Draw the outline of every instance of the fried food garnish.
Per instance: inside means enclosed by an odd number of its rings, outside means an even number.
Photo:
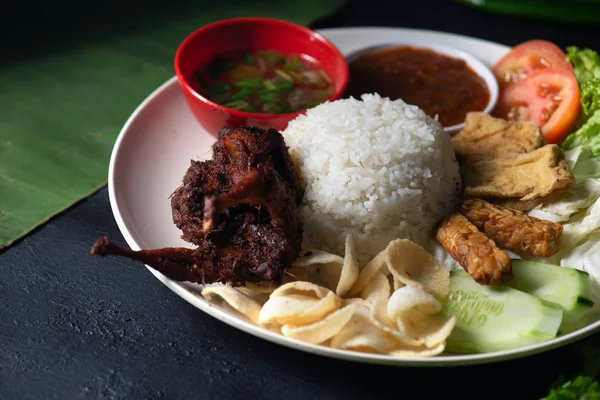
[[[485,198],[492,203],[516,210],[527,211],[548,202],[572,188],[575,180],[564,158],[564,154],[559,146],[546,144],[540,126],[530,121],[509,121],[480,112],[467,113],[464,129],[452,138],[461,168],[466,197],[474,197]]]
[[[478,283],[484,285],[499,285],[514,278],[511,259],[505,252],[498,248],[494,242],[483,233],[463,215],[458,212],[445,219],[436,231],[436,239],[444,248],[473,278]]]
[[[466,117],[464,128],[452,139],[458,159],[462,162],[473,161],[486,158],[512,158],[522,154],[528,153],[542,147],[545,143],[544,137],[539,126],[533,122],[527,121],[510,121],[494,117],[482,112],[469,112]]]
[[[465,197],[492,198],[516,198],[522,201],[529,201],[548,196],[555,193],[568,191],[574,184],[575,180],[564,158],[564,154],[559,146],[552,144],[513,158],[487,159],[471,163],[462,171],[465,185]]]
[[[222,282],[237,286],[250,282],[272,281],[281,282],[300,251],[302,240],[302,225],[297,211],[303,195],[303,189],[282,135],[274,129],[264,130],[252,127],[226,127],[219,134],[218,140],[213,144],[212,159],[198,161],[192,160],[181,184],[170,197],[173,221],[182,232],[182,239],[196,246],[195,248],[169,248],[133,251],[118,247],[105,238],[99,240],[92,250],[92,254],[125,256],[143,262],[171,279],[205,284]]]
[[[523,251],[538,256],[549,257],[557,252],[562,242],[563,226],[550,221],[528,216],[522,212],[501,207],[480,199],[470,199],[463,202],[461,206],[461,212],[466,218],[495,242],[499,247]]]

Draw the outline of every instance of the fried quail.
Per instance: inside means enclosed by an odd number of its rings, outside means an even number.
[[[100,239],[92,249],[92,254],[125,256],[142,262],[175,280],[202,283],[224,282],[236,286],[247,282],[280,281],[299,253],[302,239],[302,226],[299,220],[298,209],[304,193],[292,160],[281,134],[274,129],[264,130],[252,127],[238,128],[227,127],[220,132],[217,142],[213,146],[213,158],[205,161],[192,161],[183,179],[183,184],[172,193],[171,202],[173,221],[182,232],[182,238],[197,248],[170,248],[134,251],[118,247],[105,238]]]
[[[499,246],[504,248],[523,251],[538,256],[549,257],[557,252],[562,241],[562,235],[563,229],[562,225],[549,221],[531,217],[521,212],[494,205],[480,199],[465,200],[461,205],[461,213],[481,231],[489,237]]]
[[[449,217],[445,218],[436,232],[436,239],[444,248],[473,278],[477,282],[482,285],[498,285],[514,279],[511,260],[507,253],[498,248],[494,242],[483,233],[463,215],[458,212]]]

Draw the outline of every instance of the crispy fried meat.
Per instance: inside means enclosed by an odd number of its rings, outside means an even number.
[[[126,256],[143,262],[174,280],[203,283],[224,282],[234,285],[262,281],[280,281],[286,270],[296,258],[300,249],[302,237],[302,227],[297,212],[303,193],[294,165],[281,134],[272,129],[266,131],[256,128],[225,128],[219,135],[219,139],[213,146],[213,159],[204,161],[193,161],[183,179],[183,184],[172,194],[171,203],[174,224],[182,231],[182,239],[197,246],[195,249],[175,248],[136,251],[126,250],[113,245],[105,238],[99,240],[92,250],[93,254]]]

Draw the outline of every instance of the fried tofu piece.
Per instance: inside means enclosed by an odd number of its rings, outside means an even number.
[[[502,207],[514,210],[525,212],[533,209],[540,205],[554,201],[558,198],[568,190],[568,188],[566,189],[557,191],[552,193],[547,196],[539,197],[535,199],[526,201],[522,201],[517,198],[511,199],[512,198],[501,199],[497,198],[493,199],[487,199],[492,203]]]
[[[507,253],[498,248],[496,244],[460,213],[456,213],[445,219],[436,231],[436,239],[444,248],[473,278],[478,283],[484,285],[498,285],[508,281],[514,279],[511,260]]]
[[[495,205],[480,199],[472,199],[464,201],[461,205],[461,213],[481,231],[494,241],[499,247],[523,251],[538,256],[549,257],[557,252],[562,242],[562,235],[563,229],[562,225],[550,221],[528,216],[522,212],[509,209]]]
[[[466,117],[464,129],[452,138],[461,167],[466,197],[483,197],[495,204],[521,211],[527,211],[555,198],[570,189],[575,181],[566,162],[562,150],[556,145],[547,145],[538,124],[528,121],[510,121],[494,117],[481,112],[470,112]]]
[[[574,184],[575,180],[564,158],[564,154],[558,145],[552,144],[513,158],[483,159],[471,164],[462,170],[465,189],[464,193],[466,197],[513,199],[518,199],[522,201],[529,201],[545,197],[558,192],[564,192],[570,189]]]
[[[452,139],[458,159],[463,163],[482,159],[497,158],[513,158],[519,155],[531,152],[545,145],[544,137],[539,126],[533,122],[527,121],[510,121],[494,117],[482,112],[470,112],[466,116],[464,128],[456,135]]]

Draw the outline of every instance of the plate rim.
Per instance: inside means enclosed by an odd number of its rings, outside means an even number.
[[[182,283],[173,281],[154,269],[145,266],[155,277],[175,293],[196,308],[236,329],[240,330],[253,336],[286,347],[316,355],[360,363],[387,365],[392,366],[435,367],[463,366],[496,363],[525,357],[546,352],[586,338],[600,330],[600,320],[563,336],[544,342],[516,349],[486,353],[455,355],[448,355],[425,358],[394,357],[341,350],[302,342],[264,329],[242,318],[229,315],[207,301],[202,301]],[[118,189],[115,185],[116,166],[121,155],[120,150],[130,128],[149,105],[175,86],[179,86],[177,77],[173,76],[150,93],[135,109],[123,125],[115,142],[111,153],[108,172],[108,190],[111,209],[118,227],[128,245],[134,250],[140,250],[141,248],[127,226],[117,196]],[[463,40],[475,41],[487,46],[501,46],[509,49],[510,47],[500,43],[450,32],[385,26],[369,26],[365,27],[345,27],[316,30],[323,35],[342,35],[362,33],[375,34],[379,32],[401,32],[435,34]]]

